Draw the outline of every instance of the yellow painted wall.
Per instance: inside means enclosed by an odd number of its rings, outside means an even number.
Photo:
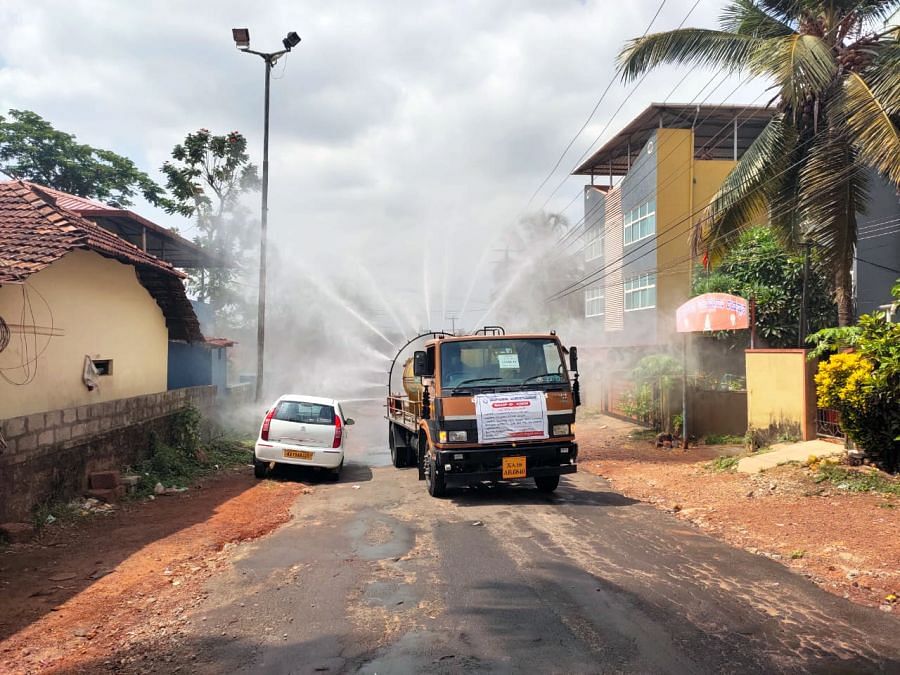
[[[33,358],[35,345],[40,356],[32,366],[33,381],[19,387],[0,378],[0,419],[157,392],[165,391],[167,386],[168,333],[162,311],[149,293],[138,281],[135,268],[84,250],[76,250],[29,278],[25,290],[31,306],[26,305],[26,319],[22,321],[23,287],[19,285],[0,286],[0,315],[9,323],[21,323],[49,328],[51,322],[64,336],[28,335],[26,340],[29,357]],[[9,369],[25,361],[21,332],[14,332],[9,347],[0,354],[0,365],[6,378],[21,383],[28,375],[21,369]],[[84,355],[97,359],[113,359],[113,373],[101,378],[99,390],[89,392],[82,381]]]
[[[693,160],[693,131],[689,129],[660,129],[657,133],[658,142],[657,177],[657,233],[666,232],[657,242],[657,276],[658,338],[660,342],[666,342],[675,331],[674,319],[676,308],[689,299],[692,269],[691,250],[691,236],[693,225],[702,218],[701,211],[715,193],[735,163],[729,160]]]
[[[748,426],[752,429],[764,430],[792,425],[800,426],[802,439],[807,440],[815,437],[815,417],[816,409],[813,378],[813,367],[807,360],[807,351],[798,349],[778,350],[746,350],[746,363]]]
[[[656,233],[666,232],[657,241],[657,326],[658,340],[663,343],[669,340],[675,329],[675,310],[689,298],[690,284],[690,262],[685,260],[690,253],[691,173],[691,164],[693,152],[693,130],[671,129],[658,129],[657,134],[657,166]]]

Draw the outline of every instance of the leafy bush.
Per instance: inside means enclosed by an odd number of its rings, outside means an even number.
[[[887,471],[897,471],[900,458],[900,324],[890,323],[882,311],[860,317],[857,326],[822,330],[808,338],[815,346],[810,355],[811,359],[831,353],[827,361],[822,363],[815,377],[818,406],[837,409],[841,416],[841,425],[850,438]],[[893,289],[896,298],[900,299],[900,283]],[[852,348],[853,352],[833,353]]]

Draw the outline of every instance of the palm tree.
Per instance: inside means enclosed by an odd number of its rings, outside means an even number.
[[[857,233],[856,213],[866,210],[868,169],[876,170],[895,188],[900,184],[900,29],[897,25],[885,27],[885,21],[900,5],[900,0],[732,0],[724,9],[720,20],[721,30],[683,29],[650,35],[627,42],[619,57],[624,80],[630,80],[662,63],[715,67],[733,72],[741,71],[770,80],[776,92],[777,113],[736,165],[694,229],[695,251],[703,247],[715,251],[722,248],[723,237],[765,216],[785,242],[796,244],[805,239],[817,246],[834,273],[834,286],[840,326],[852,322],[851,270]]]

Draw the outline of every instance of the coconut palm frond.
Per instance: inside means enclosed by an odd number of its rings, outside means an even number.
[[[782,114],[778,114],[769,123],[751,145],[726,178],[704,213],[702,220],[694,228],[692,240],[696,251],[705,246],[715,251],[719,248],[726,237],[766,214],[770,196],[776,190],[780,176],[772,178],[787,165],[796,142],[796,133]]]
[[[759,0],[758,5],[765,11],[771,15],[786,23],[796,24],[798,18],[806,3],[801,0]]]
[[[877,170],[896,186],[900,187],[900,131],[896,123],[897,101],[892,99],[900,99],[900,87],[897,83],[897,71],[892,74],[882,73],[874,75],[871,84],[858,73],[851,73],[844,79],[842,95],[835,99],[836,118],[841,120],[852,134],[853,142],[862,160]],[[885,80],[893,80],[893,85],[887,88]],[[878,93],[885,93],[885,101],[879,98]],[[888,88],[894,91],[883,91]],[[892,120],[892,111],[895,116]]]
[[[851,256],[856,239],[856,213],[863,212],[869,195],[865,167],[858,162],[855,151],[846,138],[837,131],[820,133],[813,140],[808,155],[808,160],[800,172],[798,208],[803,218],[805,236],[820,246],[825,259],[836,264],[846,262],[846,257]]]
[[[776,235],[783,245],[789,249],[795,249],[801,239],[801,215],[797,206],[801,187],[799,180],[799,176],[807,160],[802,148],[799,144],[794,147],[794,151],[787,164],[782,170],[777,180],[767,186],[767,193],[769,201],[769,223]]]
[[[780,84],[782,99],[795,106],[800,105],[809,93],[818,93],[824,91],[833,81],[837,71],[837,63],[831,47],[820,38],[813,35],[794,34],[784,38],[774,38],[766,41],[769,48],[754,53],[751,68],[757,74],[771,76]]]
[[[735,71],[747,66],[751,56],[764,45],[765,41],[761,39],[727,32],[703,29],[679,29],[662,33],[651,34],[628,42],[619,55],[618,60],[623,79],[627,82],[655,67],[664,63],[722,68],[729,71]]]
[[[735,0],[723,10],[720,25],[723,31],[761,38],[782,37],[795,33],[793,27],[776,17],[768,13],[758,4],[753,0]]]
[[[896,0],[841,0],[835,3],[842,11],[847,13],[851,12],[865,24],[882,26],[886,18],[891,16],[900,6],[900,2]]]

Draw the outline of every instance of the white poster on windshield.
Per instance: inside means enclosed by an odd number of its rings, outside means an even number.
[[[548,432],[545,394],[540,391],[479,394],[475,396],[477,430],[479,442],[492,442],[536,440],[549,438]]]

